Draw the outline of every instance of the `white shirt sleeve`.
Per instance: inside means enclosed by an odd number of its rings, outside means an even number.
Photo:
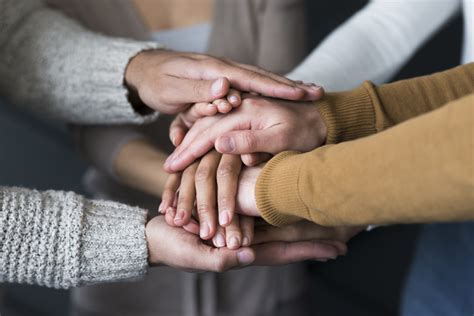
[[[370,80],[379,84],[389,80],[410,58],[417,50],[423,44],[461,8],[461,0],[374,0],[334,31],[295,69],[287,76],[293,79],[316,83],[324,86],[327,91],[345,90],[352,89],[365,80]]]

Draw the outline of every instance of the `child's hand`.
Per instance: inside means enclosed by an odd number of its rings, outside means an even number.
[[[226,97],[224,98],[217,99],[210,103],[207,102],[194,104],[185,111],[178,114],[171,124],[169,136],[171,141],[175,147],[180,145],[186,133],[196,121],[203,117],[216,115],[217,113],[225,114],[229,112],[233,109],[241,105],[242,101],[241,92],[234,89],[230,89]]]
[[[253,238],[253,219],[244,216],[240,217],[235,215],[235,201],[241,165],[240,156],[222,155],[212,150],[202,158],[185,169],[181,175],[175,174],[170,176],[163,195],[162,202],[159,208],[160,212],[166,212],[166,220],[168,224],[175,226],[185,226],[190,224],[194,208],[196,209],[200,227],[200,238],[207,240],[213,238],[213,242],[216,247],[222,247],[226,245],[232,249],[238,248],[243,244],[249,246]],[[218,228],[218,221],[221,227]]]

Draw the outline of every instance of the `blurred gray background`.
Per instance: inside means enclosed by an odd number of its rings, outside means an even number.
[[[311,292],[315,306],[310,315],[318,314],[323,315],[397,315],[400,290],[408,267],[417,233],[417,226],[396,226],[361,234],[351,242],[349,255],[332,262],[323,264],[310,264],[308,268],[312,270],[314,277],[314,288]],[[81,184],[81,177],[86,167],[76,152],[70,135],[66,126],[41,120],[7,105],[4,101],[0,99],[0,143],[2,147],[0,154],[0,185],[19,186],[41,189],[60,189],[84,193]],[[421,50],[396,78],[404,78],[425,74],[459,65],[462,30],[462,19],[460,15],[446,27]],[[22,285],[6,285],[5,305],[1,316],[60,315],[67,315],[68,307],[68,292]],[[313,48],[333,29],[368,1],[353,0],[351,1],[308,1],[309,39]]]

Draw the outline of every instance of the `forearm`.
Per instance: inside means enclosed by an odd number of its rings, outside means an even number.
[[[317,83],[325,87],[326,91],[338,91],[352,89],[365,80],[369,80],[379,84],[387,81],[403,66],[422,44],[434,34],[461,6],[460,0],[423,1],[400,0],[396,1],[374,0],[333,32],[293,71],[288,76],[293,79]],[[420,19],[420,15],[426,18]]]
[[[473,112],[474,96],[470,95],[431,112],[372,136],[341,144],[325,146],[305,154],[283,153],[271,160],[264,169],[258,181],[256,190],[257,204],[265,219],[274,225],[280,225],[302,218],[324,225],[356,225],[473,220],[474,193],[473,136],[474,117]]]
[[[323,100],[317,103],[323,119],[327,127],[328,132],[327,139],[328,144],[347,141],[370,135],[442,106],[447,103],[474,92],[474,62],[428,76],[419,77],[379,86],[374,86],[370,81],[351,91],[327,94]]]
[[[114,167],[119,181],[131,187],[161,198],[168,175],[163,169],[163,165],[168,155],[161,151],[155,146],[145,139],[135,139],[125,144],[118,153],[114,162]]]
[[[94,283],[115,281],[138,278],[146,272],[148,255],[145,232],[146,211],[117,203],[101,201],[90,201],[71,192],[48,191],[42,192],[18,188],[0,187],[0,246],[0,282],[23,283],[59,288],[66,288]]]
[[[49,9],[40,1],[0,0],[0,20],[2,24],[0,31],[0,93],[11,100],[15,105],[22,106],[37,113],[70,122],[90,124],[95,123],[141,123],[151,120],[154,116],[145,116],[135,112],[128,99],[128,91],[124,84],[124,75],[130,59],[141,51],[156,47],[153,43],[115,39],[90,32],[57,11]]]

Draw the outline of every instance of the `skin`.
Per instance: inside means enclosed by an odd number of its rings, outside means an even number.
[[[137,95],[146,106],[161,113],[176,114],[184,111],[195,103],[213,103],[219,112],[225,113],[233,106],[238,106],[240,98],[238,91],[255,92],[263,95],[291,100],[316,100],[323,96],[321,92],[309,86],[297,83],[259,68],[209,56],[200,54],[177,52],[165,50],[149,50],[137,54],[130,62],[125,73],[125,83],[133,95]]]
[[[211,117],[206,117],[193,121],[191,115],[185,113],[186,118],[177,118],[173,124],[170,133],[175,135],[183,132],[186,128],[191,127],[184,138],[163,166],[167,172],[176,172],[183,169],[214,147],[221,153],[230,154],[243,154],[244,162],[249,165],[254,165],[274,154],[287,150],[293,150],[306,152],[324,144],[326,140],[327,129],[317,107],[312,103],[292,102],[246,95],[241,105],[226,115],[215,115]],[[187,122],[189,123],[183,126],[180,122]],[[254,154],[252,157],[247,154]]]
[[[199,224],[195,221],[191,221],[182,228],[169,226],[161,215],[152,219],[146,226],[146,235],[149,248],[149,260],[151,265],[168,265],[178,268],[195,271],[214,271],[219,272],[229,269],[242,267],[248,264],[259,265],[273,265],[284,264],[306,260],[326,261],[345,253],[344,246],[341,242],[333,241],[305,240],[299,241],[294,238],[291,242],[286,234],[270,233],[257,227],[254,238],[253,219],[250,217],[240,217],[252,222],[246,225],[240,222],[243,236],[249,236],[253,244],[250,248],[242,239],[243,248],[233,250],[226,247],[217,248],[199,239]],[[147,188],[156,188],[149,192],[160,196],[164,183],[159,167],[163,160],[163,154],[155,147],[145,140],[134,140],[125,145],[119,153],[115,167],[120,179],[138,189]],[[180,176],[172,175],[175,179],[180,180]]]
[[[166,221],[173,226],[184,226],[188,229],[194,209],[197,210],[197,215],[200,227],[200,237],[205,240],[211,239],[216,247],[222,247],[226,246],[231,249],[236,249],[242,246],[249,246],[253,238],[253,218],[246,216],[234,216],[235,210],[235,200],[241,165],[240,157],[233,155],[222,155],[215,151],[211,151],[201,159],[195,162],[185,169],[181,175],[171,175],[166,185],[159,211],[166,212]]]
[[[146,235],[149,252],[149,261],[151,266],[165,265],[188,271],[207,271],[222,272],[232,269],[252,265],[282,265],[305,260],[313,260],[324,261],[335,258],[341,254],[340,248],[343,244],[337,246],[333,244],[321,242],[316,240],[295,242],[273,241],[269,237],[267,242],[232,250],[225,247],[217,248],[210,245],[201,240],[198,235],[191,233],[180,227],[169,226],[162,216],[157,216],[148,222],[146,229]]]

